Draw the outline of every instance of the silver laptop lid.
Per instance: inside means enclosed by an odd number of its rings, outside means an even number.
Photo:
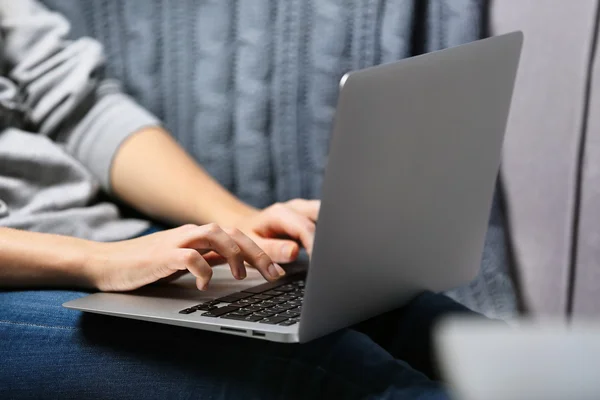
[[[424,289],[438,291],[452,288],[473,279],[478,272],[500,158],[503,139],[522,42],[522,33],[517,32],[351,73],[346,77],[338,101],[313,257],[309,271],[300,328],[300,340],[305,341],[400,306],[411,296]]]

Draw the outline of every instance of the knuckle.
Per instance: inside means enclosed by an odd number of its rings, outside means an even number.
[[[276,202],[278,203],[274,203],[270,208],[275,211],[279,211],[287,207],[282,203],[280,202]]]
[[[241,235],[243,235],[241,231],[237,228],[226,228],[224,229],[223,229],[226,234],[232,237],[238,237]]]
[[[271,259],[270,258],[265,251],[261,250],[257,253],[257,254],[255,258],[258,265],[263,266],[267,266],[271,263]]]
[[[231,228],[229,234],[232,236],[239,236],[244,234],[237,228]]]
[[[307,200],[296,198],[288,201],[287,204],[291,207],[298,206],[304,204],[306,201]]]
[[[221,232],[222,230],[220,226],[216,223],[210,223],[206,225],[205,224],[205,228],[209,234],[216,234]]]
[[[185,264],[190,264],[195,263],[199,256],[198,252],[196,250],[190,249],[184,249],[180,254],[180,261],[184,263]]]
[[[238,258],[242,256],[242,252],[240,247],[236,244],[234,242],[231,246],[230,251],[232,257],[234,257]]]
[[[269,208],[270,215],[273,217],[278,217],[280,218],[284,216],[289,214],[290,208],[282,203],[276,203]]]
[[[202,268],[201,271],[204,277],[206,277],[207,280],[209,280],[211,279],[213,275],[213,271],[212,268],[208,267],[209,268]]]

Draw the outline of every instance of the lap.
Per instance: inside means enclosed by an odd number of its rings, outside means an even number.
[[[281,344],[146,322],[95,315],[87,315],[60,307],[63,302],[88,294],[81,292],[59,291],[0,291],[0,369],[0,397],[38,397],[44,393],[63,398],[101,397],[116,398],[189,398],[283,398],[362,398],[370,396],[384,398],[445,398],[441,387],[397,357],[403,355],[412,337],[398,338],[406,328],[402,322],[407,313],[416,312],[407,307],[398,314],[390,313],[361,325],[356,329],[346,329],[306,344]],[[431,297],[422,297],[419,309],[441,309]],[[419,315],[431,315],[428,311]]]

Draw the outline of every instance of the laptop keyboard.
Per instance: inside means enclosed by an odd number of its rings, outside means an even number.
[[[179,311],[180,315],[203,311],[202,316],[277,325],[290,326],[299,322],[304,292],[304,280],[289,281],[270,282],[235,293]]]

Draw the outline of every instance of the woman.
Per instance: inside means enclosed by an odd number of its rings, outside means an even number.
[[[120,91],[117,82],[102,79],[102,47],[89,37],[71,41],[65,39],[70,27],[66,20],[32,0],[0,0],[0,105],[0,225],[0,297],[0,398],[70,398],[101,397],[162,398],[166,396],[212,398],[447,398],[441,386],[424,374],[433,375],[428,339],[432,322],[447,311],[467,311],[446,297],[424,294],[405,308],[304,345],[284,345],[148,323],[79,314],[59,307],[63,302],[86,294],[54,288],[125,292],[187,271],[195,276],[199,291],[209,287],[213,264],[227,262],[235,279],[245,279],[245,262],[258,269],[267,280],[275,280],[286,274],[278,264],[295,260],[300,244],[311,252],[319,202],[298,199],[257,211],[234,197],[209,176],[176,143],[153,116]],[[159,232],[146,221],[122,218],[116,205],[101,194],[106,193],[155,219],[185,226]]]

